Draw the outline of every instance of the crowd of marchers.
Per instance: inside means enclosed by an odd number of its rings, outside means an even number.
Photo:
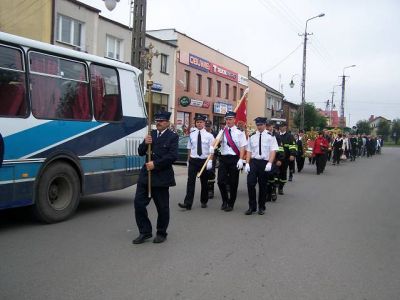
[[[327,131],[321,131],[313,137],[308,133],[300,132],[294,135],[288,132],[286,122],[274,123],[264,117],[255,118],[256,130],[248,136],[242,126],[236,126],[236,112],[228,111],[225,115],[225,127],[217,133],[212,132],[211,123],[205,115],[196,115],[194,121],[195,126],[190,132],[187,145],[188,153],[187,159],[188,175],[185,195],[178,204],[184,211],[191,211],[194,202],[196,179],[200,178],[201,189],[200,196],[201,208],[207,208],[208,200],[214,197],[214,182],[216,181],[221,197],[221,211],[230,212],[234,210],[237,195],[240,173],[244,171],[247,176],[248,208],[244,213],[248,215],[258,214],[265,215],[267,201],[275,202],[280,195],[284,195],[284,188],[287,182],[292,180],[296,169],[300,173],[304,166],[305,159],[309,156],[309,164],[316,164],[316,174],[322,174],[328,161],[332,160],[332,164],[337,165],[348,158],[354,162],[358,156],[371,156],[381,151],[382,139],[369,136],[352,134],[344,136]],[[156,236],[153,243],[163,243],[167,238],[167,230],[170,216],[169,201],[169,187],[176,185],[172,165],[178,156],[178,136],[170,127],[169,120],[171,113],[163,111],[155,114],[156,129],[146,136],[138,149],[139,155],[145,156],[147,147],[151,144],[151,156],[142,167],[134,200],[136,221],[139,231],[139,236],[133,240],[133,244],[140,244],[152,237],[152,226],[147,213],[147,206],[152,198],[158,211]],[[219,167],[216,168],[217,158]],[[257,196],[256,186],[259,191]]]

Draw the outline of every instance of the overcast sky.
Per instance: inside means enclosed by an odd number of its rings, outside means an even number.
[[[324,17],[314,19],[308,22],[308,32],[314,34],[309,37],[307,49],[306,102],[315,102],[316,107],[324,108],[326,100],[331,98],[331,93],[334,85],[340,84],[344,67],[355,64],[356,67],[346,69],[344,74],[349,76],[346,81],[345,102],[345,115],[348,120],[350,113],[350,125],[354,125],[358,120],[368,119],[371,114],[380,115],[389,119],[400,118],[400,98],[397,90],[400,86],[400,40],[398,31],[400,27],[400,1],[393,0],[248,0],[147,0],[147,29],[174,28],[248,65],[253,76],[274,88],[283,92],[288,100],[295,103],[301,103],[300,89],[303,54],[303,39],[297,33],[304,33],[306,20],[321,13],[325,13]],[[102,10],[102,15],[128,25],[130,0],[120,0],[115,10],[111,13],[107,11],[102,0],[79,0]],[[340,106],[341,87],[336,87],[334,100],[337,110]],[[293,75],[295,86],[292,90],[288,85]]]

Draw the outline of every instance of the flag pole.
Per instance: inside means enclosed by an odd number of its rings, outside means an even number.
[[[235,114],[236,112],[242,103],[242,101],[246,101],[247,96],[249,89],[248,87],[244,92],[240,100],[234,110]],[[223,133],[223,129],[221,129],[218,134],[213,145],[214,149],[219,145],[222,139]],[[211,159],[212,154],[209,154],[205,162],[200,170],[197,174],[197,178],[199,178],[201,176],[205,169],[209,160]]]

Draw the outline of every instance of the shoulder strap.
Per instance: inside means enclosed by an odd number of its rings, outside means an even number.
[[[224,133],[228,143],[231,147],[235,153],[236,155],[240,157],[240,152],[238,148],[234,142],[228,130],[228,128],[225,128],[224,131]]]

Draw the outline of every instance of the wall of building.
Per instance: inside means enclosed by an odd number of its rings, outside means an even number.
[[[250,77],[249,82],[249,90],[247,110],[247,124],[249,129],[255,129],[255,124],[254,119],[257,117],[266,117],[269,119],[271,117],[266,115],[266,88]]]
[[[3,0],[0,3],[0,31],[21,36],[40,41],[49,43],[51,42],[52,24],[52,0],[34,0],[36,1],[16,0],[11,1]]]
[[[83,23],[82,43],[80,51],[84,51],[88,53],[97,55],[104,56],[104,53],[98,53],[97,48],[98,42],[98,38],[97,40],[99,30],[98,27],[99,21],[99,17],[98,10],[89,8],[85,5],[80,5],[77,1],[61,0],[55,0],[55,9],[54,32],[54,40],[56,45],[64,47],[71,49],[76,49],[76,47],[74,46],[60,41],[58,33],[58,26],[57,22],[59,14],[72,18]]]

